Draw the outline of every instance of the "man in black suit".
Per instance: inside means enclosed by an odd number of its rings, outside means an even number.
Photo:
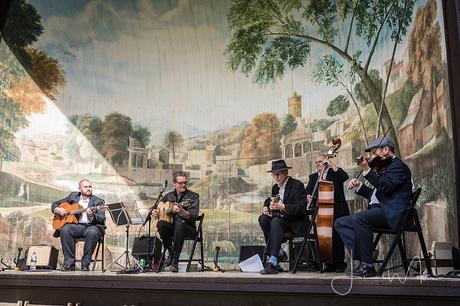
[[[258,220],[263,232],[267,247],[267,252],[270,257],[266,265],[265,269],[260,272],[263,274],[274,274],[278,273],[278,256],[280,256],[281,245],[284,237],[284,233],[290,232],[296,235],[305,236],[307,228],[306,205],[306,194],[304,184],[288,175],[288,171],[291,167],[287,166],[284,160],[272,161],[272,167],[270,171],[276,183],[272,186],[272,197],[265,200],[263,210]]]
[[[319,154],[315,159],[315,163],[317,171],[309,176],[309,181],[306,188],[307,198],[308,204],[313,207],[316,205],[317,189],[313,196],[314,188],[319,178],[319,174],[323,173],[322,179],[324,180],[333,182],[334,190],[334,220],[340,217],[345,216],[350,214],[348,206],[345,197],[343,184],[349,177],[347,173],[341,168],[336,165],[334,159],[330,158],[323,154]],[[332,239],[332,249],[334,262],[327,264],[323,272],[344,272],[346,267],[345,258],[344,245],[342,240],[334,227],[333,226]]]
[[[58,206],[65,202],[70,204],[77,203],[85,210],[82,214],[76,215],[79,223],[67,223],[58,231],[54,234],[55,238],[60,236],[61,240],[62,249],[64,256],[64,270],[75,270],[75,244],[74,239],[83,238],[85,239],[83,256],[81,260],[81,267],[82,271],[89,271],[89,267],[92,255],[97,243],[104,233],[105,229],[105,214],[103,209],[104,201],[100,198],[92,194],[92,185],[89,180],[84,179],[79,182],[79,192],[72,192],[66,198],[53,202],[51,208],[52,212],[61,216],[64,216],[69,212],[65,209]]]
[[[364,177],[374,188],[368,187],[356,178],[351,179],[348,184],[349,188],[355,188],[355,192],[369,200],[369,209],[352,215],[340,218],[335,221],[335,228],[342,238],[352,258],[359,261],[359,265],[352,271],[352,275],[362,277],[371,277],[376,275],[373,263],[373,227],[388,227],[393,229],[398,226],[412,196],[412,190],[411,171],[405,163],[395,156],[394,149],[394,142],[388,138],[377,138],[371,142],[366,149],[374,157],[370,163],[365,158],[360,164]]]

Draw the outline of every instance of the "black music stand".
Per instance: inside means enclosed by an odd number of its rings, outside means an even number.
[[[124,273],[131,273],[144,272],[138,261],[129,251],[129,229],[130,225],[137,225],[143,223],[142,218],[137,208],[135,201],[133,202],[120,202],[109,204],[107,206],[112,219],[114,223],[118,226],[125,225],[126,229],[126,247],[124,252],[104,269],[103,272],[107,271],[111,266],[115,264],[123,268],[117,272],[121,274]],[[119,261],[125,256],[125,265],[120,264]]]

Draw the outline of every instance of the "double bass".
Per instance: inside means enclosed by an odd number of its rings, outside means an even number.
[[[313,220],[315,220],[318,239],[318,251],[319,261],[322,263],[334,263],[333,252],[333,243],[332,239],[333,233],[334,211],[334,189],[333,182],[325,180],[323,180],[323,176],[325,169],[325,167],[319,174],[319,175],[312,194],[312,201],[310,205],[315,204],[315,211],[313,215]],[[327,159],[334,158],[337,154],[337,152],[341,145],[341,141],[340,138],[335,138],[331,140],[334,147],[330,149],[326,155]],[[316,203],[312,202],[316,199]]]

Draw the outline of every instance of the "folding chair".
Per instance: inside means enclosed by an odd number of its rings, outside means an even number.
[[[186,272],[189,272],[192,261],[196,261],[201,262],[201,271],[204,271],[204,261],[203,242],[203,238],[202,227],[204,219],[205,214],[201,213],[194,221],[198,221],[198,225],[196,229],[195,233],[187,234],[185,237],[185,241],[189,240],[193,240],[192,248],[190,254],[189,259],[185,260],[179,260],[179,262],[187,262]],[[164,248],[158,267],[157,272],[159,272],[163,269],[162,265],[165,259],[166,248]],[[197,243],[201,244],[200,245],[200,259],[196,260],[193,259]]]
[[[377,275],[382,276],[385,271],[392,270],[403,266],[406,275],[410,268],[416,271],[418,270],[411,265],[412,257],[409,261],[407,257],[404,233],[409,232],[415,232],[418,234],[418,238],[426,267],[428,275],[433,276],[432,272],[431,265],[421,227],[417,211],[415,208],[416,203],[421,192],[421,188],[417,188],[417,190],[413,193],[412,198],[401,220],[400,224],[396,229],[382,228],[373,228],[372,231],[377,234],[377,235],[374,241],[374,250],[376,250],[378,244],[383,234],[390,234],[395,236],[392,241],[388,252],[385,256],[383,260],[376,260],[377,263],[381,262],[380,268]],[[395,266],[387,268],[388,263],[392,255],[396,248],[398,246],[401,255],[402,265]]]
[[[104,243],[104,235],[102,235],[98,242],[97,242],[94,259],[93,258],[91,259],[92,265],[91,271],[94,271],[97,262],[101,262],[101,270],[104,271],[104,248],[105,250]],[[86,239],[82,238],[75,238],[74,241],[76,245],[81,242],[84,243]],[[102,245],[101,257],[102,258],[98,259],[99,251],[101,247]],[[81,258],[76,258],[75,262],[81,262]]]
[[[302,238],[304,238],[294,263],[291,270],[291,254],[295,254],[294,253],[293,239],[298,237],[293,236],[292,239],[288,239],[289,245],[289,250],[290,254],[289,263],[291,273],[296,273],[298,267],[301,262],[308,264],[309,263],[316,263],[320,268],[321,273],[322,271],[322,266],[319,260],[318,252],[319,248],[318,243],[318,239],[316,223],[315,218],[316,220],[317,209],[307,209],[307,215],[306,217],[309,222],[307,228],[307,234]],[[313,256],[310,259],[310,252],[307,251],[306,258],[301,261],[301,257],[305,249],[307,242],[309,247],[311,247],[312,242],[314,246],[314,250],[311,252]],[[313,233],[310,232],[313,230]]]

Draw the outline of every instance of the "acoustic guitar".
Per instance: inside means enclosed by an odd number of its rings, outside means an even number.
[[[174,219],[173,208],[176,204],[186,210],[188,210],[192,205],[192,204],[189,200],[185,200],[185,201],[178,203],[177,203],[173,201],[161,202],[159,203],[157,208],[159,211],[159,216],[158,220],[162,220],[172,224]]]
[[[62,216],[58,214],[54,214],[54,219],[53,217],[52,225],[55,230],[60,230],[65,224],[69,223],[73,223],[77,224],[79,219],[75,216],[86,211],[88,209],[83,207],[77,203],[70,204],[66,202],[63,202],[57,207],[66,209],[66,215]],[[94,212],[103,209],[106,205],[99,205],[89,208]]]

